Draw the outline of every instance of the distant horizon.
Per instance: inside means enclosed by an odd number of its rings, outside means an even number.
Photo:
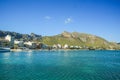
[[[38,34],[44,36],[51,36],[59,34],[63,32],[64,31],[73,32],[77,32],[90,34],[94,35],[99,36],[111,42],[120,42],[120,35],[119,37],[120,29],[120,0],[0,0],[0,12],[1,10],[0,17],[0,30],[6,31],[10,31],[17,32],[23,34],[29,34],[33,32],[33,33]]]

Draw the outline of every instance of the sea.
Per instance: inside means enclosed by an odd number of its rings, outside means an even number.
[[[52,51],[46,50],[32,50],[30,51],[11,52],[8,52],[0,53],[0,80],[120,80],[120,51],[118,50],[50,50]]]

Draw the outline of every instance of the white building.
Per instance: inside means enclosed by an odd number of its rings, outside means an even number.
[[[29,42],[24,42],[24,44],[31,46],[32,46],[32,43],[34,42],[27,41]]]
[[[70,48],[69,47],[66,43],[64,46],[64,49]]]
[[[59,44],[56,44],[58,45],[54,44],[52,47],[57,49],[61,49],[63,47]]]
[[[29,46],[29,48],[36,48],[37,46],[38,45],[34,42],[29,42],[31,41],[28,42],[24,42],[24,44]]]
[[[16,44],[20,46],[21,47],[23,47],[24,46],[23,41],[14,40],[14,44]]]
[[[6,40],[10,42],[12,38],[10,35],[8,35],[5,37],[5,41]]]
[[[58,49],[59,48],[61,48],[63,47],[59,44],[57,44]]]
[[[10,46],[13,47],[14,43],[14,37],[10,36],[12,35],[8,35],[5,37],[5,41],[6,40],[10,42]]]
[[[70,46],[70,48],[74,48],[74,46]]]
[[[54,43],[53,48],[57,48],[57,44],[56,46]]]

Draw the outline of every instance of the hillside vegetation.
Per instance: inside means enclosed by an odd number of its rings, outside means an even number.
[[[93,35],[84,33],[72,32],[72,33],[65,31],[63,33],[53,36],[43,36],[32,33],[30,35],[28,34],[22,34],[14,32],[6,31],[4,31],[0,30],[0,39],[5,39],[3,38],[7,35],[10,35],[14,37],[16,37],[14,38],[19,40],[26,41],[31,41],[40,42],[50,46],[53,46],[55,44],[59,44],[63,46],[66,44],[69,46],[79,46],[83,48],[87,48],[102,49],[120,49],[120,45],[116,43],[110,42],[100,37]],[[1,43],[3,42],[2,40]]]
[[[97,49],[95,48],[110,49],[117,49],[120,47],[115,43],[108,42],[107,40],[106,40],[100,37],[94,35],[83,33],[74,32],[70,33],[71,32],[64,31],[64,32],[58,35],[52,36],[46,36],[42,38],[42,42],[49,45],[60,44],[63,46],[66,44],[68,44],[70,46],[75,46],[88,47],[91,48],[89,47],[94,48]]]

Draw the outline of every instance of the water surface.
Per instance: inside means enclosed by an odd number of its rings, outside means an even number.
[[[38,51],[20,52],[14,52],[0,53],[0,80],[120,80],[120,51],[97,51],[79,50],[67,51],[61,50],[57,50],[59,51]]]

